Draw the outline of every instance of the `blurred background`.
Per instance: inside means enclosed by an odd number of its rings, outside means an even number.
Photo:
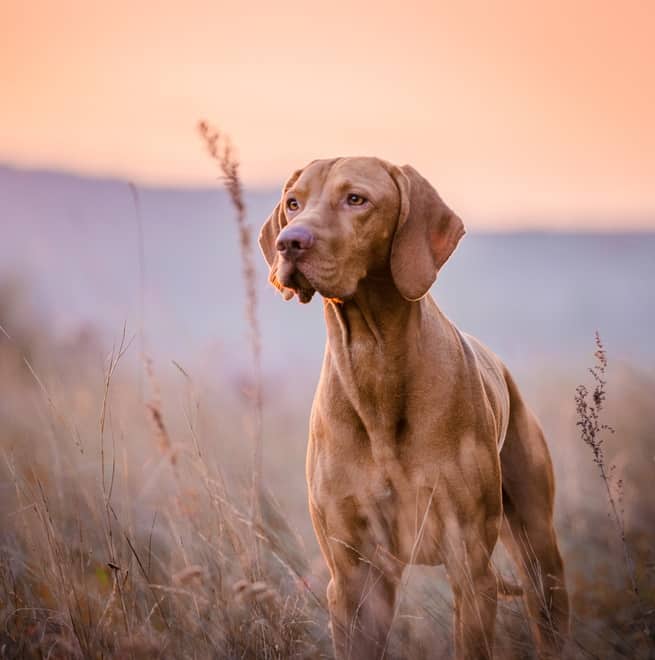
[[[0,6],[0,563],[0,612],[5,623],[4,643],[17,654],[43,652],[46,643],[62,655],[185,653],[192,637],[196,656],[311,657],[330,654],[323,599],[325,576],[307,514],[303,469],[307,422],[325,340],[321,301],[285,303],[266,282],[266,267],[257,250],[257,294],[262,344],[264,469],[268,540],[279,534],[275,553],[317,597],[312,600],[274,573],[236,561],[245,551],[247,499],[253,428],[253,375],[239,239],[233,208],[195,127],[204,117],[228,134],[236,147],[253,237],[277,201],[281,185],[291,171],[318,157],[373,155],[417,167],[464,220],[468,231],[431,293],[458,327],[479,337],[506,361],[548,433],[558,480],[558,523],[575,606],[573,657],[647,657],[652,650],[653,500],[646,495],[655,473],[655,345],[651,333],[655,323],[655,45],[655,10],[650,3],[424,3],[234,4],[211,2],[8,2]],[[609,357],[605,420],[604,448],[634,567],[624,563],[626,541],[609,517],[606,487],[576,427],[575,386],[590,382],[598,330]],[[429,607],[408,605],[398,639],[436,639],[414,648],[413,657],[429,657],[437,642],[449,650],[449,593],[441,574],[424,573],[412,588]],[[296,610],[251,611],[232,589],[241,582],[268,584],[275,598],[295,598]],[[532,657],[519,603],[503,614],[503,657]],[[213,515],[232,521],[239,534],[207,533]],[[250,633],[267,616],[282,638]],[[141,571],[135,548],[154,556],[152,574]],[[195,610],[172,593],[175,589],[193,592]],[[130,347],[115,365],[123,332]],[[167,601],[156,611],[155,582]],[[433,581],[441,600],[420,590]],[[298,612],[316,625],[297,628]],[[70,567],[70,583],[57,571],[62,564]],[[213,610],[218,588],[222,614]],[[38,607],[58,613],[44,619]]]

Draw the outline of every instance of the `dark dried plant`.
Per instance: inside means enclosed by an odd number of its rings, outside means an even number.
[[[576,387],[575,400],[577,419],[581,439],[591,448],[594,462],[597,466],[606,492],[611,517],[616,528],[620,539],[625,567],[631,590],[637,600],[641,599],[634,562],[626,534],[626,530],[623,505],[623,480],[615,477],[616,465],[608,463],[604,450],[604,433],[614,434],[615,430],[609,425],[602,422],[601,415],[608,397],[606,393],[608,360],[606,351],[598,331],[595,332],[595,365],[588,369],[594,382],[592,391],[583,383]],[[648,635],[648,629],[643,630]]]

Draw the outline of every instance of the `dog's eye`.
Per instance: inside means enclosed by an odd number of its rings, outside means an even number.
[[[348,194],[347,201],[348,205],[353,206],[360,206],[366,203],[367,200],[362,196],[354,193]]]
[[[294,198],[288,198],[286,202],[287,209],[291,211],[294,211],[298,210],[300,206],[298,201]]]

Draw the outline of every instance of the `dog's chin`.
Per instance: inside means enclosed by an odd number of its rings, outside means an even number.
[[[300,302],[305,304],[310,302],[316,290],[304,274],[294,265],[284,261],[279,267],[277,277],[282,286],[293,291],[297,295]]]

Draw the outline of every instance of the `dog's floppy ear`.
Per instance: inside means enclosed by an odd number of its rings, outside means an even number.
[[[304,169],[299,169],[292,174],[286,182],[283,187],[280,200],[262,227],[259,236],[259,244],[262,252],[270,268],[269,279],[270,283],[278,289],[287,301],[294,296],[293,291],[282,286],[277,278],[278,254],[276,247],[277,238],[281,230],[285,227],[287,223],[283,205],[285,193],[297,180]]]
[[[418,300],[424,296],[434,282],[438,272],[454,250],[465,231],[462,220],[447,207],[431,184],[409,165],[399,168],[394,167],[391,172],[400,192],[400,209],[397,227],[391,248],[390,265],[394,283],[403,297],[409,300]]]

